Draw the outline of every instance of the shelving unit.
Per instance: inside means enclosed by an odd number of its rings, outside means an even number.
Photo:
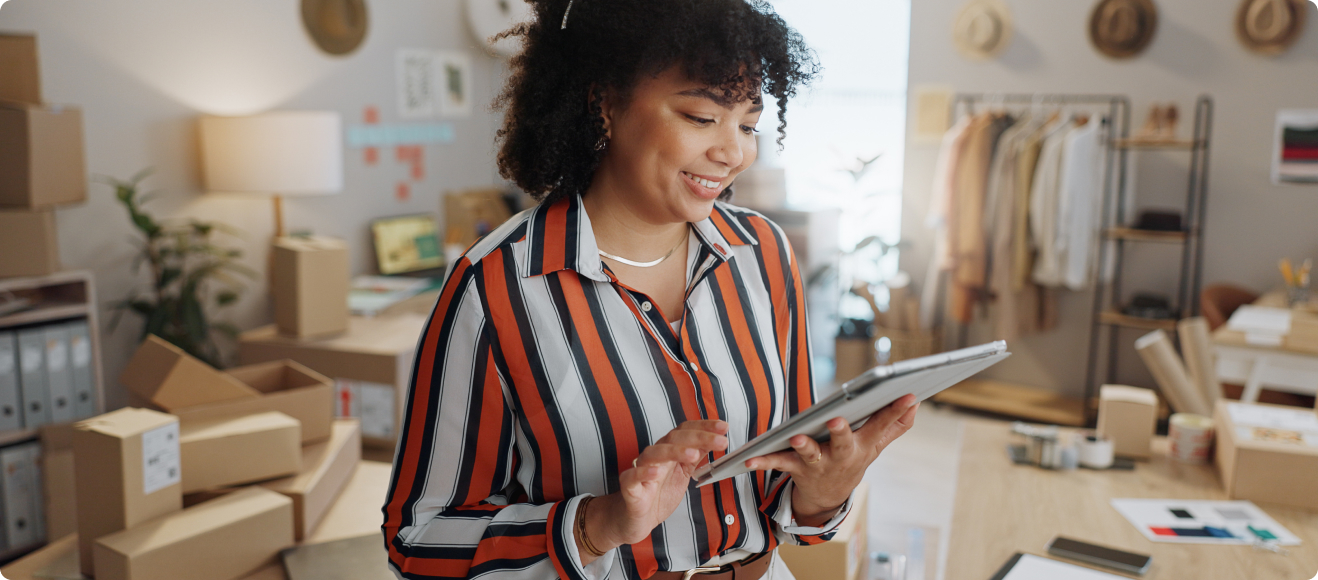
[[[1120,138],[1113,141],[1111,151],[1115,152],[1119,178],[1116,186],[1105,189],[1103,230],[1114,254],[1112,278],[1105,283],[1101,278],[1095,290],[1086,380],[1086,399],[1091,402],[1087,407],[1091,414],[1095,407],[1092,400],[1099,384],[1114,381],[1120,354],[1120,328],[1175,332],[1178,319],[1193,316],[1198,310],[1198,298],[1202,282],[1203,228],[1206,209],[1209,156],[1214,106],[1210,96],[1202,95],[1196,100],[1192,140],[1148,140]],[[1125,207],[1124,187],[1129,152],[1140,150],[1161,150],[1184,151],[1190,154],[1182,231],[1151,231],[1126,227],[1132,208]],[[1127,243],[1181,244],[1181,262],[1173,308],[1174,317],[1169,319],[1147,319],[1121,313],[1125,251]],[[1101,244],[1097,263],[1107,264],[1109,244]],[[1101,340],[1106,329],[1107,341]]]
[[[16,300],[26,303],[22,308],[0,316],[0,331],[19,331],[52,323],[85,321],[87,325],[87,338],[90,351],[88,361],[94,396],[94,414],[103,413],[105,408],[103,380],[101,366],[101,349],[97,316],[97,301],[92,273],[84,271],[70,271],[39,277],[15,278],[0,278],[0,306],[11,304]],[[41,427],[0,431],[0,448],[35,441],[40,437]],[[9,549],[0,543],[0,562],[7,562],[39,548],[52,538],[39,537],[35,544]],[[38,505],[37,509],[44,515],[45,505]],[[40,466],[34,466],[39,478],[42,473]],[[40,526],[36,530],[47,530],[49,526]],[[44,485],[38,480],[39,487]]]
[[[100,344],[97,317],[97,304],[92,273],[85,271],[69,271],[41,277],[0,279],[0,296],[11,296],[29,300],[32,304],[26,308],[0,317],[0,331],[21,329],[52,322],[85,319],[90,330],[91,364],[95,396],[95,409],[98,414],[104,412],[104,391],[101,367]],[[34,439],[39,435],[39,427],[0,432],[0,447]]]

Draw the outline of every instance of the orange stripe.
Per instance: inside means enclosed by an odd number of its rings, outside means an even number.
[[[722,537],[723,516],[718,512],[715,494],[717,488],[723,486],[723,480],[712,485],[701,488],[704,517],[704,525],[707,535],[707,540],[711,556],[721,553],[725,546]]]
[[[764,219],[752,219],[752,226],[760,241],[759,246],[764,258],[765,273],[769,283],[769,292],[772,304],[785,306],[787,302],[786,295],[786,278],[779,260],[780,250],[777,239],[771,227]],[[780,307],[774,309],[775,336],[779,337],[778,344],[780,361],[786,370],[788,347],[787,340],[782,338],[788,335],[791,320],[788,308]]]
[[[400,567],[404,573],[428,576],[455,577],[459,578],[466,577],[470,569],[471,561],[455,559],[430,559],[410,558]]]
[[[738,286],[729,268],[720,268],[715,274],[720,284],[724,308],[728,316],[738,350],[748,372],[752,384],[758,416],[755,433],[764,433],[769,427],[768,423],[771,410],[769,403],[772,393],[766,371],[758,362],[760,358],[746,318],[747,314],[736,290]]]
[[[423,442],[432,383],[435,360],[438,353],[438,342],[444,319],[436,320],[436,316],[443,316],[448,312],[459,285],[471,263],[465,256],[455,267],[432,315],[427,333],[420,351],[416,376],[411,388],[412,412],[408,420],[408,438],[403,442],[402,455],[394,474],[395,492],[387,504],[386,519],[391,536],[387,539],[391,558],[401,558],[391,540],[396,536],[402,516],[402,509],[412,491],[412,485],[418,480],[419,456]]]
[[[543,272],[551,272],[560,270],[566,267],[565,251],[567,212],[569,204],[566,199],[547,208],[543,246]]]
[[[469,421],[479,421],[474,464],[467,497],[460,500],[463,505],[471,505],[476,504],[489,497],[495,490],[494,482],[496,478],[495,468],[503,451],[499,446],[504,426],[503,400],[493,352],[486,350],[486,369],[482,391],[481,417],[469,417]]]
[[[658,571],[659,565],[656,557],[652,535],[649,535],[641,541],[632,545],[632,551],[634,564],[637,568],[639,575],[643,578],[648,578]]]
[[[723,236],[727,240],[729,244],[742,244],[741,239],[737,232],[727,221],[722,213],[716,208],[710,216],[712,222]]]
[[[796,298],[794,306],[796,317],[795,323],[796,335],[796,366],[791,370],[795,371],[798,402],[798,409],[804,410],[813,404],[814,398],[812,389],[811,362],[809,358],[809,349],[807,331],[807,316],[805,300],[806,295],[796,260],[792,260],[790,268]],[[792,249],[789,242],[786,248],[789,253]]]
[[[577,336],[586,355],[589,367],[601,397],[604,401],[617,448],[617,463],[624,466],[639,455],[640,451],[631,412],[612,364],[606,352],[582,286],[581,279],[575,272],[563,271],[558,274],[573,324],[576,328]]]
[[[512,380],[512,387],[518,392],[524,414],[528,419],[540,451],[538,462],[542,477],[545,501],[558,501],[564,499],[560,452],[556,434],[549,420],[533,374],[526,356],[526,346],[522,342],[520,331],[507,289],[508,285],[504,276],[504,250],[500,248],[486,256],[482,261],[482,271],[486,274],[488,291],[485,296],[490,311],[491,321],[497,330]]]

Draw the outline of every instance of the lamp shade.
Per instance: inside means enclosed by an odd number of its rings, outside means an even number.
[[[343,151],[341,118],[337,112],[307,111],[281,111],[241,117],[203,117],[200,122],[201,151],[205,186],[209,191],[226,192],[254,192],[284,195],[311,195],[337,193],[343,189]]]

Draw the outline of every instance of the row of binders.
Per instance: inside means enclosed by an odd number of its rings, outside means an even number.
[[[34,429],[48,423],[64,423],[96,415],[96,400],[89,329],[86,319],[80,319],[13,330],[0,330],[0,432],[23,429]]]

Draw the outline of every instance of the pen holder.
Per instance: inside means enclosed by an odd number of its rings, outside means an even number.
[[[1287,304],[1289,308],[1299,308],[1308,306],[1311,298],[1311,292],[1309,287],[1305,286],[1287,286]]]

